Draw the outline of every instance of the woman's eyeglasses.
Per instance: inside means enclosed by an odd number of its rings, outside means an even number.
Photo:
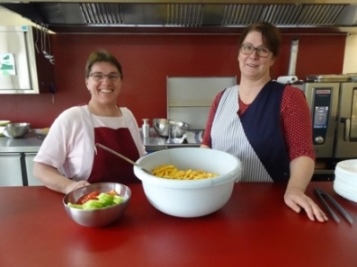
[[[95,80],[95,81],[100,82],[104,81],[105,78],[108,78],[109,81],[114,82],[120,79],[121,77],[122,76],[118,73],[111,73],[106,75],[102,73],[98,72],[94,72],[96,73],[92,73],[88,75]]]
[[[254,50],[255,52],[256,50],[257,55],[264,58],[268,57],[271,51],[267,48],[262,46],[258,47],[255,47],[251,44],[242,44],[240,48],[240,50],[243,54],[248,55],[252,54]]]

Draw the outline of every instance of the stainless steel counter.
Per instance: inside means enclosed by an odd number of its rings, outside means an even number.
[[[183,146],[187,146],[191,147],[194,146],[198,146],[201,144],[199,143],[179,143],[169,142],[166,138],[160,137],[151,137],[147,138],[143,138],[143,142],[145,146],[147,148],[159,146],[170,147]]]
[[[199,140],[195,140],[192,138],[189,139],[190,141],[185,140],[184,142],[179,142],[182,140],[176,139],[172,139],[170,140],[164,137],[160,137],[152,127],[150,130],[150,137],[146,138],[142,138],[144,144],[146,149],[148,152],[163,149],[177,147],[196,147],[200,146],[200,144]]]
[[[12,139],[5,137],[0,137],[0,152],[9,152],[7,153],[16,152],[24,153],[28,152],[37,153],[42,143],[42,140],[38,138],[34,132],[31,132],[23,138]],[[143,142],[147,150],[149,151],[162,149],[174,147],[186,147],[199,146],[199,143],[177,143],[169,142],[166,138],[158,136],[151,128],[149,138],[143,138]]]
[[[30,132],[25,136],[26,137],[13,139],[5,137],[0,137],[0,152],[30,152],[37,153],[43,141],[39,139],[34,132]]]

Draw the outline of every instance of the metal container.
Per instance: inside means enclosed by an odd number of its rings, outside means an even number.
[[[349,76],[344,74],[317,74],[315,75],[310,75],[306,76],[306,81],[317,82],[345,82],[349,80]]]
[[[150,126],[148,122],[150,120],[146,118],[144,120],[143,118],[142,130],[142,134],[144,138],[148,138],[150,134]]]
[[[110,224],[119,219],[124,213],[128,205],[131,196],[131,192],[130,188],[125,185],[118,183],[107,183],[95,183],[75,190],[66,195],[63,199],[63,205],[68,215],[72,220],[80,225],[87,227],[102,227]],[[124,202],[109,207],[90,210],[79,209],[66,205],[69,203],[75,203],[83,196],[89,193],[97,191],[100,192],[107,192],[111,190],[113,190],[125,199]]]
[[[169,135],[169,129],[170,127],[169,120],[165,118],[154,118],[153,121],[153,126],[156,132],[162,137],[168,137]]]
[[[186,133],[189,127],[189,124],[184,122],[171,120],[163,118],[156,118],[154,119],[153,120],[153,126],[157,133],[162,137],[180,138],[181,137]]]
[[[7,124],[3,132],[4,135],[9,138],[20,138],[25,136],[30,130],[30,123],[24,122],[20,123],[11,123]]]
[[[188,131],[189,125],[187,123],[183,122],[175,121],[171,121],[171,124],[170,137],[175,138],[180,138]]]

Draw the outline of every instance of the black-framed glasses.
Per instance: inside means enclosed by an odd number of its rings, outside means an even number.
[[[109,81],[114,82],[120,79],[121,78],[121,74],[119,73],[114,73],[104,74],[100,72],[95,72],[88,75],[95,80],[95,81],[100,82],[104,81],[105,78],[108,78]]]
[[[240,50],[243,54],[248,55],[252,54],[254,50],[255,52],[256,50],[257,55],[264,58],[268,57],[271,52],[269,49],[263,46],[255,47],[251,44],[242,44],[240,48]]]

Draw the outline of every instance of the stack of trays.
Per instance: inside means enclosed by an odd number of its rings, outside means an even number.
[[[345,198],[352,201],[357,202],[357,159],[353,159],[351,160],[347,160],[339,162],[336,166],[335,171],[335,178],[333,183],[333,187],[336,193]]]

